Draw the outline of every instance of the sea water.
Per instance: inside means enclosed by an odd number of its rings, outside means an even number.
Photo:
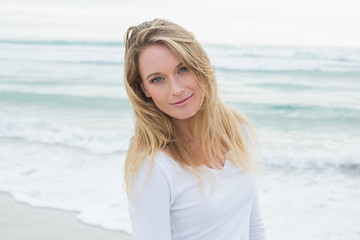
[[[255,125],[262,148],[261,160],[264,164],[264,174],[259,179],[261,208],[269,239],[360,239],[360,49],[339,48],[279,47],[212,45],[204,44],[205,48],[215,68],[221,96],[229,105],[248,116]],[[0,41],[0,191],[11,194],[16,200],[33,206],[75,211],[80,222],[131,233],[131,225],[127,210],[127,201],[123,186],[123,165],[130,139],[133,134],[133,113],[125,92],[123,82],[123,43],[104,42],[38,41]]]

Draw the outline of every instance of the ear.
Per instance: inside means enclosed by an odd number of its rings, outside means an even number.
[[[140,83],[141,88],[146,97],[151,98],[151,96],[148,92],[143,85],[143,83]]]

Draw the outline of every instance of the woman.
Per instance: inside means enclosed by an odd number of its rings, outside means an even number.
[[[191,33],[171,22],[159,18],[129,28],[125,36],[125,86],[135,114],[135,134],[131,142],[125,165],[125,181],[130,202],[129,209],[132,221],[134,240],[207,239],[225,240],[240,239],[265,239],[265,233],[260,214],[256,187],[250,174],[254,169],[253,153],[255,148],[250,124],[246,118],[228,107],[219,99],[214,69],[211,65],[206,53]]]

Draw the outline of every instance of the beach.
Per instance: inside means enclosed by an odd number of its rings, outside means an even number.
[[[128,200],[124,185],[124,165],[131,140],[134,135],[134,113],[124,87],[124,35],[127,29],[144,21],[160,18],[171,20],[193,33],[208,55],[215,72],[220,98],[230,107],[249,118],[255,128],[261,151],[259,156],[264,168],[263,174],[258,179],[260,206],[269,240],[360,240],[360,31],[353,31],[360,28],[360,1],[349,0],[335,1],[289,1],[283,0],[254,2],[232,0],[182,1],[177,9],[171,1],[126,1],[109,0],[95,1],[1,0],[0,6],[0,240],[7,240],[65,240],[92,240],[131,239],[132,227],[128,209]]]
[[[112,231],[84,224],[76,220],[76,213],[67,212],[53,209],[43,208],[35,208],[25,204],[16,202],[7,194],[0,194],[0,233],[1,239],[8,240],[61,240],[65,239],[70,240],[72,239],[77,240],[97,240],[101,239],[112,240],[128,240],[132,239],[130,235],[117,231]]]

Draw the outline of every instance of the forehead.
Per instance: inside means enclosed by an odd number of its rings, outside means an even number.
[[[140,54],[139,61],[139,66],[142,77],[146,77],[143,75],[151,74],[155,72],[163,73],[169,70],[173,70],[180,62],[179,60],[167,46],[156,44],[158,45],[151,45],[145,48],[145,50]]]

